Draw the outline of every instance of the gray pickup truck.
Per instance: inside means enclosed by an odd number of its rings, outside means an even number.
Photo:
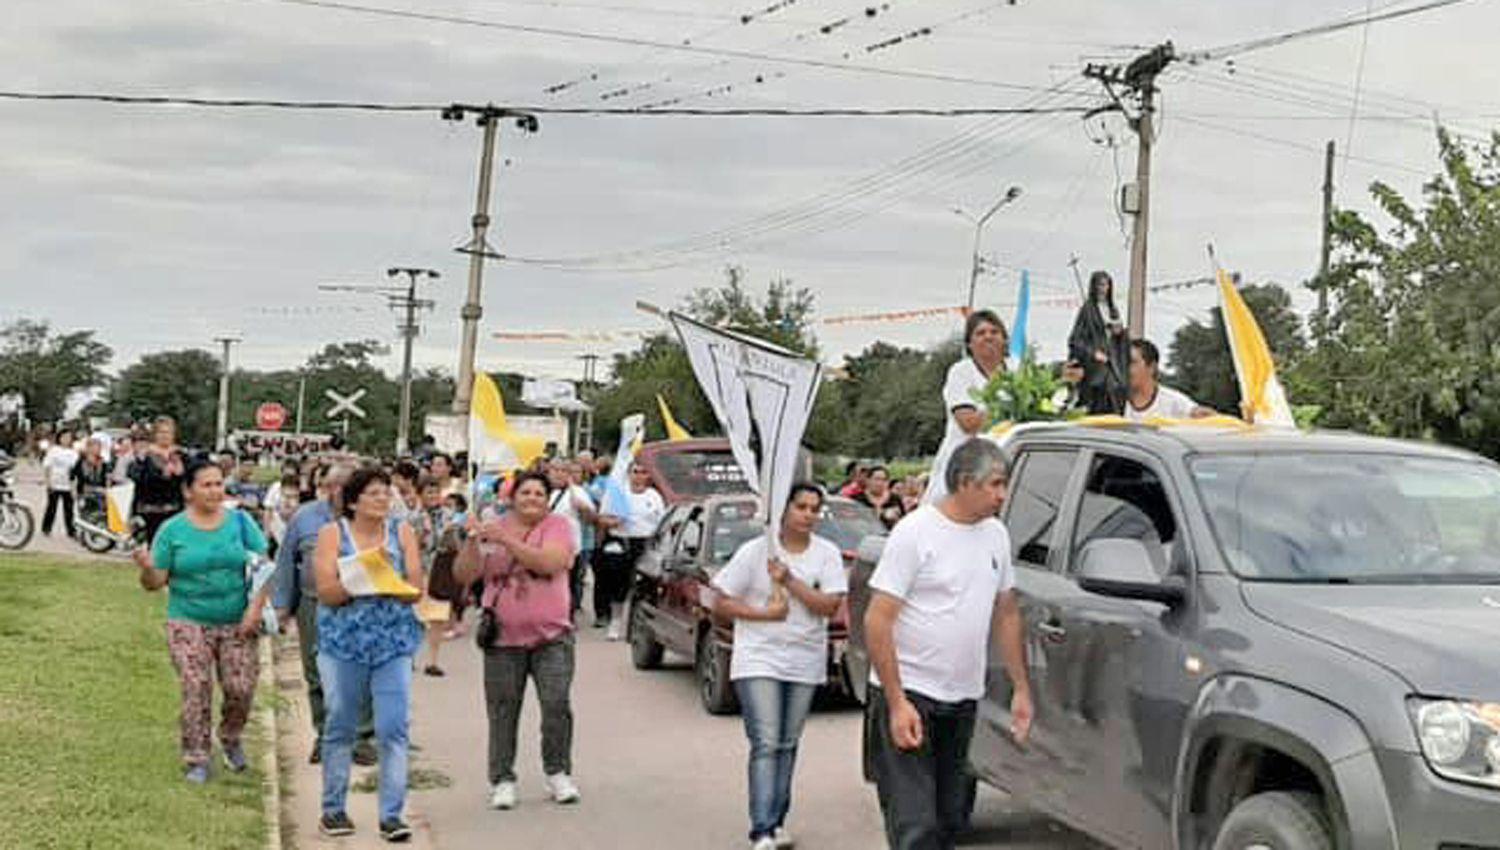
[[[1028,805],[1114,846],[1203,850],[1386,850],[1481,850],[1500,847],[1500,467],[1477,456],[1436,446],[1339,434],[1203,428],[1057,426],[1031,427],[1004,440],[1014,465],[1003,518],[1009,530],[1027,631],[1036,717],[1031,741],[1018,748],[1007,734],[1010,684],[994,652],[970,760],[974,773]],[[862,627],[870,577],[883,539],[865,540],[852,578],[850,666],[867,670]]]

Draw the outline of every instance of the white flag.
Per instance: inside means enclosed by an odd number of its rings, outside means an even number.
[[[814,404],[819,383],[820,365],[765,341],[708,326],[674,312],[670,317],[686,350],[696,376],[730,442],[733,453],[752,489],[761,496],[761,511],[774,549],[779,550],[779,525],[797,470],[798,450]],[[751,443],[758,436],[759,458]]]
[[[645,414],[633,414],[623,418],[620,423],[620,441],[618,450],[611,469],[610,478],[620,487],[622,492],[630,492],[629,471],[644,438],[645,426]]]

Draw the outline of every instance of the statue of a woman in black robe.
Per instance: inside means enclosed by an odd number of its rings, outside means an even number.
[[[1084,369],[1083,380],[1078,389],[1080,402],[1093,414],[1120,414],[1124,409],[1128,392],[1129,341],[1123,321],[1114,303],[1112,278],[1106,271],[1096,271],[1090,276],[1089,298],[1079,310],[1069,338],[1069,358]]]

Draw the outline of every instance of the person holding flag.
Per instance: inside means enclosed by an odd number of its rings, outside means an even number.
[[[792,847],[792,839],[785,825],[799,740],[817,688],[826,682],[828,660],[828,619],[837,612],[848,589],[841,553],[835,544],[813,533],[821,516],[825,495],[815,484],[794,483],[782,519],[775,552],[765,536],[744,543],[711,583],[717,595],[712,607],[716,616],[736,621],[730,676],[740,703],[750,750],[748,769],[750,839],[753,850]]]

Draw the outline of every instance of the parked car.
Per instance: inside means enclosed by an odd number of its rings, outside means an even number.
[[[1003,517],[1010,532],[1028,638],[1035,717],[1031,742],[1020,748],[1008,737],[1010,684],[995,652],[969,760],[977,775],[1027,804],[1102,840],[1121,846],[1266,850],[1500,848],[1500,466],[1470,454],[1430,445],[1326,433],[1188,428],[1050,426],[1026,430],[1006,442],[1015,462]],[[881,540],[870,540],[856,569],[855,621],[861,619]]]
[[[765,531],[756,518],[757,497],[741,494],[680,502],[670,509],[638,566],[632,590],[627,635],[634,665],[639,669],[659,668],[666,649],[693,658],[703,707],[712,714],[732,713],[739,707],[729,678],[734,624],[712,616],[710,581],[743,544]],[[847,565],[851,564],[859,541],[883,528],[873,510],[852,500],[829,497],[817,533],[841,547]],[[848,630],[847,604],[830,621],[829,688],[847,694],[848,678],[842,657]]]

